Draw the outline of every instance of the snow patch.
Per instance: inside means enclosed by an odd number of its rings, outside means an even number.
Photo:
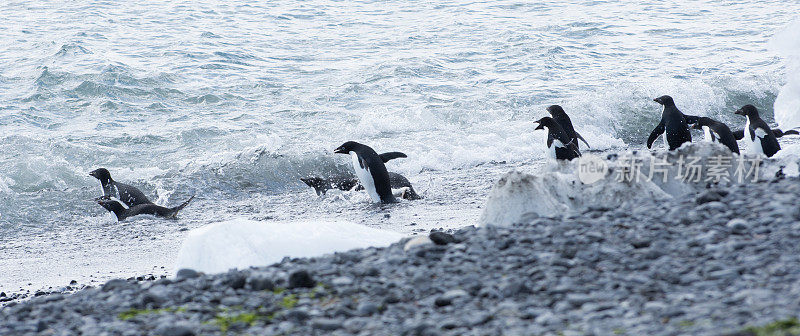
[[[177,258],[176,269],[188,268],[207,273],[219,273],[234,268],[242,269],[252,266],[264,266],[279,262],[285,257],[313,257],[335,252],[359,248],[387,246],[402,239],[404,235],[396,232],[372,228],[345,221],[326,220],[295,222],[263,222],[244,219],[233,219],[228,221],[213,224],[200,228],[191,230],[184,241]]]

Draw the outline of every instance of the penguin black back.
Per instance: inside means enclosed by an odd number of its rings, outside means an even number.
[[[547,109],[553,119],[557,122],[570,138],[574,140],[577,147],[578,143],[577,140],[579,139],[585,143],[587,147],[590,147],[588,143],[577,131],[575,131],[572,123],[569,117],[565,112],[561,106],[557,105],[550,105]]]
[[[733,134],[727,125],[707,117],[699,117],[693,128],[696,129],[702,129],[712,138],[707,140],[714,142],[718,142],[726,146],[734,153],[738,154],[740,153],[738,145]]]
[[[102,197],[109,198],[116,198],[123,202],[126,206],[131,207],[140,204],[153,204],[139,189],[129,185],[115,181],[111,178],[110,173],[106,168],[98,168],[89,173],[89,175],[95,177],[100,181],[103,194]]]
[[[692,141],[686,117],[675,105],[672,97],[665,95],[652,100],[664,106],[660,122],[652,132],[647,141],[647,147],[651,148],[653,143],[660,135],[664,134],[669,150],[674,150],[681,146],[683,143]],[[696,117],[692,117],[693,122]]]
[[[391,191],[388,171],[385,166],[384,161],[372,148],[354,141],[348,141],[343,144],[334,150],[334,153],[345,154],[350,154],[353,161],[353,167],[359,180],[375,203],[376,202],[387,203],[393,203],[397,201]]]

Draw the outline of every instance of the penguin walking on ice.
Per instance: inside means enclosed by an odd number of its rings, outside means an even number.
[[[534,122],[539,124],[534,130],[545,129],[548,133],[546,144],[551,157],[560,160],[571,160],[581,156],[575,139],[569,137],[556,120],[550,117],[544,117]]]
[[[664,140],[666,147],[670,150],[676,149],[686,142],[692,142],[691,133],[687,124],[694,124],[700,117],[684,115],[675,105],[672,97],[665,95],[652,100],[663,106],[661,121],[651,133],[647,141],[647,147],[651,148],[654,141],[660,136],[665,133]]]
[[[729,127],[723,123],[707,117],[699,117],[697,121],[692,128],[695,129],[702,129],[705,137],[705,141],[721,143],[730,149],[734,153],[738,154],[740,153],[738,145],[734,136]]]
[[[397,202],[391,190],[389,174],[385,166],[382,158],[370,147],[354,141],[348,141],[335,149],[333,153],[348,154],[351,156],[354,170],[361,184],[365,189],[373,201],[377,203],[393,203]]]
[[[193,196],[178,206],[171,208],[163,207],[152,203],[144,204],[138,204],[127,208],[122,202],[117,199],[105,198],[98,198],[96,202],[110,212],[114,213],[118,221],[122,221],[127,218],[139,215],[152,215],[169,219],[176,219],[177,213],[189,204],[195,196]]]
[[[88,174],[98,179],[101,185],[102,194],[101,198],[107,198],[120,200],[125,206],[130,207],[140,204],[152,204],[152,202],[138,189],[130,185],[118,182],[112,179],[109,171],[105,168],[97,168]]]
[[[576,146],[578,145],[578,138],[585,143],[588,149],[590,146],[586,140],[576,131],[575,131],[570,119],[561,106],[557,105],[551,105],[546,109],[550,114],[552,118],[556,121],[571,139],[575,142]]]
[[[755,106],[748,104],[737,110],[734,114],[746,116],[746,123],[743,132],[743,139],[747,146],[747,152],[754,154],[763,154],[770,158],[781,149],[774,132],[760,117],[758,111]]]

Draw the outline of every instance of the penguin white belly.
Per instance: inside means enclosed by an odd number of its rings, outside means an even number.
[[[546,151],[548,156],[549,157],[553,159],[557,159],[556,154],[556,146],[554,141]]]
[[[707,126],[702,126],[702,128],[704,132],[704,141],[709,142],[715,142],[715,138],[712,135],[709,127]]]
[[[367,167],[362,168],[357,154],[351,151],[350,153],[352,160],[354,171],[360,182],[367,192],[372,200],[377,203],[381,202],[380,196],[378,194],[375,185],[374,180],[370,172]]]
[[[752,154],[763,154],[763,150],[762,148],[760,139],[757,137],[755,138],[751,138],[750,127],[750,121],[748,116],[747,121],[744,130],[744,138],[743,138],[747,148],[747,153]]]
[[[663,140],[664,149],[669,150],[670,147],[668,142],[666,130],[661,136]]]

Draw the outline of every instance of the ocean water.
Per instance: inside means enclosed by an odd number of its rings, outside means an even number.
[[[411,1],[190,1],[111,2],[107,1],[7,1],[0,4],[0,172],[0,274],[0,289],[63,283],[75,277],[96,279],[169,269],[186,229],[233,217],[267,220],[344,219],[404,232],[474,224],[493,180],[510,168],[535,171],[544,157],[544,133],[532,131],[548,105],[561,104],[594,150],[641,148],[662,110],[651,98],[669,93],[686,114],[708,115],[737,126],[742,122],[731,112],[748,102],[757,106],[771,123],[776,96],[791,97],[797,85],[793,44],[800,1],[723,1],[625,2],[613,1],[442,1],[434,3]],[[320,199],[298,180],[301,176],[348,173],[349,157],[331,154],[334,148],[349,139],[368,144],[379,152],[402,151],[410,157],[389,162],[388,169],[406,175],[426,199],[389,206],[370,205],[364,193],[334,193]],[[159,204],[172,205],[197,194],[176,222],[147,218],[119,223],[91,200],[99,194],[98,182],[86,174],[97,167],[107,167],[117,180],[136,185]],[[792,123],[791,98],[780,114]],[[790,42],[769,42],[781,30]]]

